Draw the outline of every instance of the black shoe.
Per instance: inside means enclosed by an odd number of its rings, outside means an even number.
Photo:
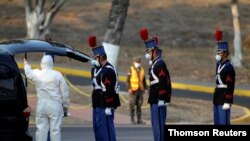
[[[135,120],[131,120],[131,124],[134,125],[136,124]]]
[[[142,120],[140,120],[136,123],[139,124],[147,124]]]

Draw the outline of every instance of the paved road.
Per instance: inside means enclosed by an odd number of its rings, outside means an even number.
[[[150,127],[117,127],[116,130],[117,141],[152,141],[153,139],[152,132]],[[62,128],[62,141],[94,141],[93,128],[91,127],[66,127]],[[29,130],[30,132],[33,137],[33,141],[35,141],[35,128],[31,127]]]

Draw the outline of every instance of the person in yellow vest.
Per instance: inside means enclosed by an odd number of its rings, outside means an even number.
[[[127,79],[128,87],[128,92],[130,96],[129,104],[130,108],[131,124],[136,124],[135,117],[134,119],[135,114],[135,110],[136,110],[137,118],[137,124],[145,124],[141,117],[142,113],[141,109],[143,102],[143,95],[144,93],[147,89],[145,74],[145,72],[142,66],[141,65],[141,59],[139,58],[134,58],[133,63],[129,70]]]

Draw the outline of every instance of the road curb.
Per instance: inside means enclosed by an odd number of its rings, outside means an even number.
[[[245,115],[242,116],[231,120],[232,125],[233,124],[237,124],[248,123],[250,122],[250,110],[247,108],[242,106],[236,105],[232,105],[243,110],[245,114]]]

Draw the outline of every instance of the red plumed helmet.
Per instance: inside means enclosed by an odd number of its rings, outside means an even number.
[[[223,33],[220,29],[216,29],[215,34],[214,32],[214,37],[217,42],[222,40]]]
[[[156,42],[158,46],[159,45],[159,41],[158,37],[154,36],[153,38]]]
[[[142,40],[146,41],[148,38],[148,32],[147,28],[141,28],[140,31],[140,36]]]
[[[96,36],[89,36],[88,39],[88,43],[90,47],[96,47]]]

